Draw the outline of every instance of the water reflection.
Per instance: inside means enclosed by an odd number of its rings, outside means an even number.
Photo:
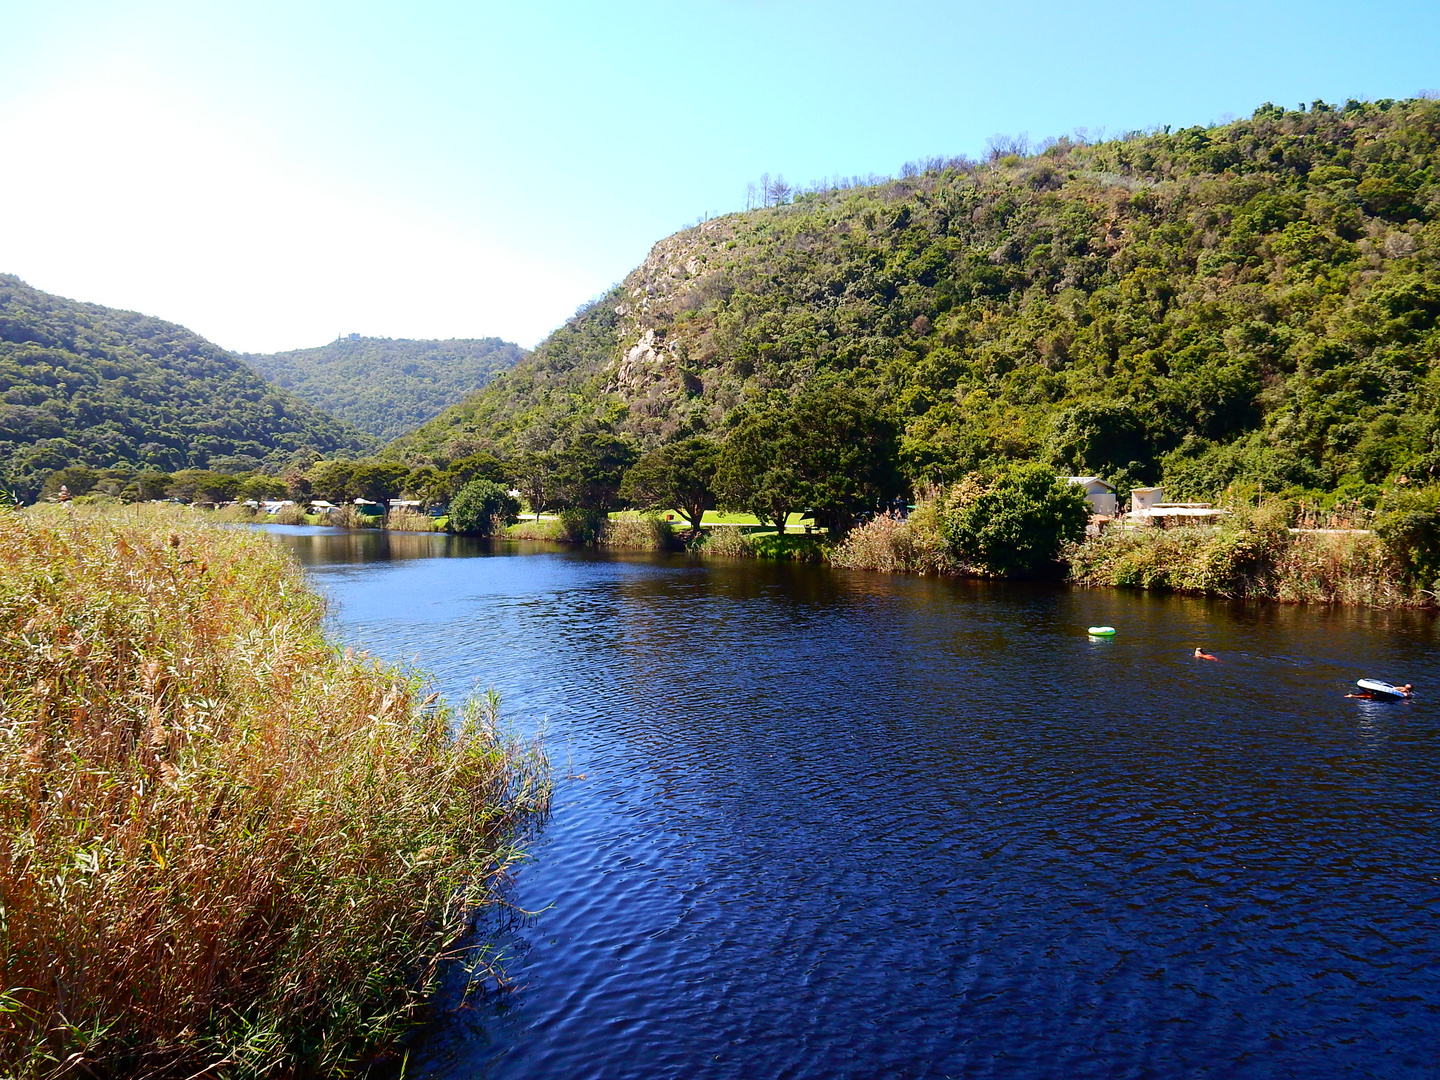
[[[392,657],[419,656],[452,697],[493,682],[524,723],[544,723],[564,772],[551,825],[519,882],[519,903],[541,913],[514,940],[520,990],[502,1005],[449,1016],[411,1067],[433,1077],[907,1076],[1431,1076],[1440,1044],[1435,819],[1440,771],[1435,712],[1424,700],[1391,707],[1342,699],[1355,676],[1377,673],[1440,688],[1431,620],[1413,615],[1236,605],[1174,598],[838,573],[812,567],[733,564],[457,547],[445,537],[336,540],[294,537],[348,637]],[[1091,642],[1083,628],[1101,622],[1121,629],[1115,640]],[[1189,658],[1198,643],[1223,657],[1218,665]]]

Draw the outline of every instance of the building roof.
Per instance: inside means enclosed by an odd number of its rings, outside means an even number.
[[[1071,483],[1083,486],[1088,486],[1091,484],[1098,483],[1110,491],[1114,491],[1114,486],[1097,476],[1068,476],[1063,478]]]
[[[1188,517],[1192,518],[1210,518],[1228,515],[1228,510],[1196,506],[1162,505],[1132,511],[1125,515],[1128,518]]]

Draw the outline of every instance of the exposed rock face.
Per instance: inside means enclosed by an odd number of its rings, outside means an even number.
[[[629,399],[645,398],[661,383],[678,392],[685,391],[685,378],[680,369],[688,355],[691,343],[684,331],[674,328],[675,316],[686,308],[687,297],[704,292],[707,282],[723,274],[721,247],[733,234],[733,220],[717,218],[656,243],[643,264],[628,276],[622,287],[622,300],[614,309],[621,318],[619,330],[620,353],[608,380],[608,389]]]

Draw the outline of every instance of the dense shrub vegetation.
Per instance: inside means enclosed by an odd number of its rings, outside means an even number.
[[[493,705],[456,717],[424,700],[420,680],[341,653],[321,636],[322,604],[283,549],[257,534],[187,525],[194,515],[127,512],[106,517],[57,510],[0,511],[0,1072],[7,1077],[347,1075],[359,1071],[421,1015],[445,956],[464,952],[477,906],[497,901],[496,884],[515,854],[517,830],[546,804],[543,762],[497,736]]]
[[[529,359],[386,452],[408,462],[489,450],[501,456],[562,450],[588,428],[631,438],[639,451],[694,434],[720,438],[735,408],[816,383],[842,385],[898,427],[902,476],[912,490],[1002,462],[1038,459],[1067,472],[1100,473],[1120,485],[1162,481],[1173,496],[1210,497],[1230,484],[1375,500],[1392,480],[1430,481],[1440,465],[1440,376],[1436,372],[1440,302],[1440,101],[1362,101],[1290,111],[1269,105],[1230,125],[1133,135],[1092,146],[1063,139],[1028,155],[998,152],[984,166],[956,162],[872,187],[810,194],[792,202],[712,221],[664,241],[624,284],[552,335]]]
[[[267,464],[278,468],[296,456],[362,451],[373,445],[371,438],[268,383],[233,355],[181,327],[146,316],[63,299],[31,288],[14,276],[0,275],[0,485],[27,501],[35,499],[47,474],[68,466],[111,467],[119,463],[134,471],[203,468],[239,473]]]
[[[272,354],[242,354],[244,360],[270,381],[372,436],[387,440],[403,435],[485,385],[496,373],[510,367],[527,354],[519,346],[496,338],[436,340],[342,338],[323,347]]]
[[[954,486],[946,497],[941,523],[942,532],[952,552],[963,561],[997,575],[1013,576],[1028,575],[1058,568],[1061,550],[1083,538],[1091,511],[1082,489],[1057,476],[1051,468],[1037,462],[1011,467],[992,477],[975,474]]]
[[[448,518],[450,531],[457,533],[480,536],[488,536],[497,529],[516,521],[520,505],[504,488],[490,480],[477,479],[464,484],[450,503]]]
[[[1116,530],[1068,550],[1071,579],[1079,584],[1139,588],[1248,599],[1397,606],[1429,604],[1431,600],[1405,571],[1393,548],[1373,534],[1361,532],[1290,532],[1286,507],[1278,501],[1258,511],[1243,509],[1217,529],[1199,528]]]

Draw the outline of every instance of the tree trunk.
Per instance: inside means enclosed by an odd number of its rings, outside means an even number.
[[[681,511],[689,521],[691,526],[691,540],[697,539],[700,534],[705,509],[703,505],[684,507]]]

